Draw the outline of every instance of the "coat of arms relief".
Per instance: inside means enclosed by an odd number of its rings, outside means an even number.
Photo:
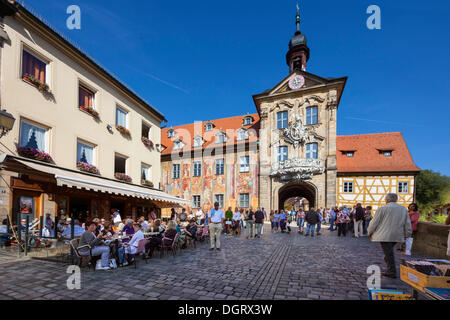
[[[299,181],[312,179],[313,175],[322,173],[324,172],[324,168],[320,159],[304,158],[293,158],[275,163],[272,166],[271,175],[277,180],[281,182]],[[321,141],[325,139],[314,131],[314,126],[305,126],[302,121],[300,115],[294,113],[293,120],[289,124],[288,128],[282,129],[280,133],[283,139],[287,142],[291,144],[296,148],[301,145],[318,140]]]
[[[321,136],[314,132],[313,127],[307,128],[303,123],[300,115],[294,113],[294,118],[287,128],[282,129],[282,135],[285,141],[291,144],[296,148],[302,144],[311,142],[313,137],[314,138],[321,141],[325,139]]]

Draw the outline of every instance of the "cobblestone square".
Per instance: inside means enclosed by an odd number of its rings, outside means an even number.
[[[297,233],[297,228],[293,226],[291,234],[271,233],[267,223],[261,239],[246,239],[244,235],[233,237],[222,235],[222,251],[208,251],[209,243],[203,243],[194,248],[184,249],[174,257],[166,254],[162,259],[157,253],[147,264],[139,258],[137,269],[131,266],[109,271],[97,271],[82,269],[80,290],[69,290],[65,284],[70,275],[66,273],[67,266],[60,263],[39,260],[13,261],[0,264],[0,299],[66,299],[101,300],[105,299],[146,300],[163,299],[216,300],[237,299],[241,300],[256,299],[288,299],[329,300],[344,299],[367,300],[367,266],[378,265],[383,272],[385,266],[382,251],[378,243],[373,243],[367,238],[337,237],[337,233],[322,229],[322,236],[306,237]],[[381,286],[409,290],[399,279],[382,278]],[[396,254],[397,264],[402,256]]]

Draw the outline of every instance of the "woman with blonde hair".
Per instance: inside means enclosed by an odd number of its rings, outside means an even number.
[[[155,248],[160,247],[163,243],[166,247],[167,246],[171,245],[174,240],[177,233],[176,227],[177,225],[175,221],[174,220],[170,220],[168,224],[167,229],[164,233],[162,237],[161,235],[156,236],[152,236],[149,241],[146,245],[145,247],[146,249],[146,253],[145,258],[147,259],[151,258],[155,249]],[[154,221],[156,222],[160,219],[158,219]]]

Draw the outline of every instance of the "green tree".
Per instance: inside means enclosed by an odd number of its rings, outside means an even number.
[[[417,177],[416,182],[416,199],[422,213],[427,213],[434,209],[443,205],[450,202],[450,177],[431,170],[422,170]]]

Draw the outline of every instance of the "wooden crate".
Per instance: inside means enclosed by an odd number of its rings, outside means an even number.
[[[400,265],[400,279],[406,283],[419,290],[422,292],[424,291],[423,287],[447,288],[450,288],[450,277],[438,276],[429,276],[407,266]]]

